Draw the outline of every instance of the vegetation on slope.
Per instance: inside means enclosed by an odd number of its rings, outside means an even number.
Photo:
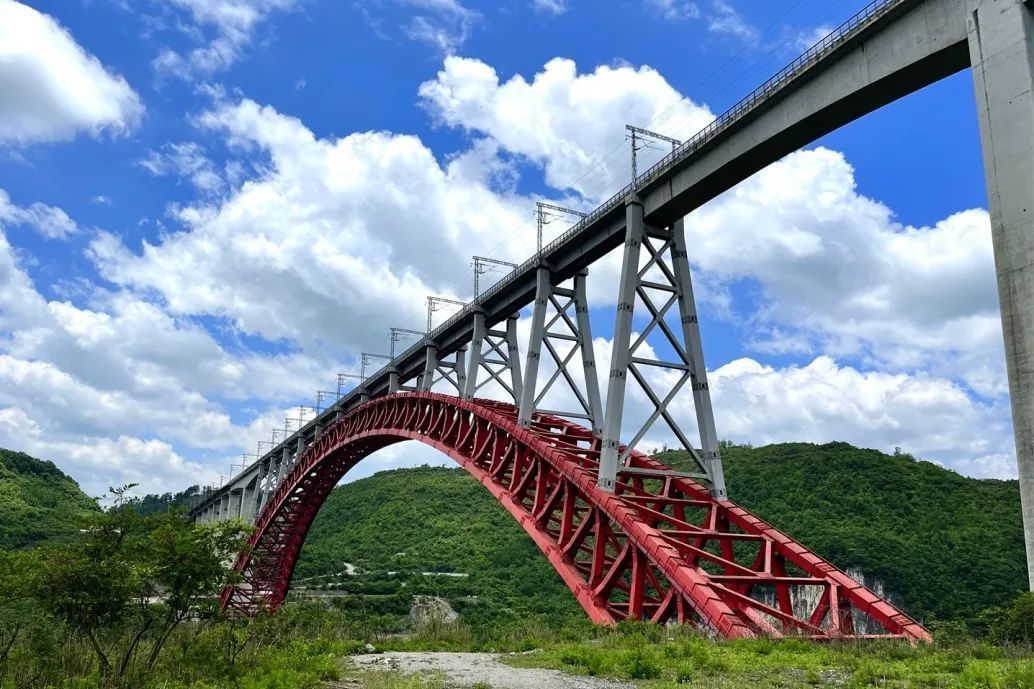
[[[973,619],[985,608],[1006,604],[1027,587],[1018,483],[1014,481],[969,479],[930,462],[918,461],[906,454],[888,455],[872,449],[859,449],[845,443],[814,444],[788,443],[757,448],[728,446],[722,452],[732,499],[842,568],[857,567],[881,580],[907,610],[923,619]],[[659,459],[680,465],[678,453],[664,453]]]
[[[723,456],[732,498],[841,567],[857,567],[880,580],[906,610],[923,619],[966,620],[973,624],[984,609],[1009,603],[1026,584],[1017,482],[967,478],[933,464],[838,443],[819,445],[796,443],[756,448],[726,445]],[[315,521],[301,556],[295,587],[343,589],[356,596],[351,603],[369,612],[404,615],[413,593],[439,594],[449,599],[469,622],[514,620],[541,614],[563,624],[582,615],[569,593],[529,538],[483,487],[459,469],[423,468],[384,472],[335,489]],[[685,463],[678,453],[662,453],[663,460],[676,465]],[[343,562],[358,566],[363,575],[345,576]],[[423,572],[458,572],[468,577],[425,576]]]
[[[505,624],[536,617],[547,618],[557,625],[580,620],[584,615],[560,579],[524,531],[478,482],[460,469],[425,467],[383,472],[333,490],[313,525],[302,553],[294,581],[294,587],[328,587],[358,595],[352,602],[364,614],[407,615],[413,594],[437,595],[448,599],[467,622]],[[346,576],[344,562],[359,568],[361,575]]]
[[[79,516],[96,509],[95,503],[81,491],[77,483],[58,469],[52,462],[39,460],[24,453],[0,449],[0,540],[0,550],[9,550],[27,547],[39,542],[65,536],[74,530]]]

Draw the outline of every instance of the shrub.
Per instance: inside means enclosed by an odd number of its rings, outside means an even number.
[[[992,635],[996,640],[1000,641],[1030,645],[1034,644],[1034,592],[1026,592],[1017,597],[996,622],[992,628]]]

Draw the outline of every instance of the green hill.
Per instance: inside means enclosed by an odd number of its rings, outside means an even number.
[[[95,502],[83,493],[76,482],[58,469],[52,462],[39,460],[24,453],[0,449],[0,550],[23,548],[38,542],[65,535],[75,528],[77,517],[86,511],[96,509]]]
[[[382,472],[334,490],[316,519],[305,544],[294,579],[294,588],[332,588],[360,596],[351,602],[363,613],[407,614],[413,594],[445,596],[468,622],[517,620],[539,615],[553,619],[581,620],[583,613],[546,560],[511,516],[492,498],[482,485],[460,469],[425,467]],[[358,576],[345,576],[345,562],[363,572]]]
[[[930,462],[918,461],[908,455],[890,455],[841,443],[822,444],[792,443],[755,448],[729,447],[722,451],[731,498],[842,568],[855,566],[880,579],[910,613],[926,618],[951,619],[972,617],[987,607],[1005,604],[1027,587],[1018,481],[969,479]],[[679,460],[667,454],[661,458],[677,465]]]
[[[1026,584],[1017,481],[969,479],[934,464],[839,443],[820,445],[797,443],[754,448],[728,445],[723,454],[731,498],[843,568],[856,567],[879,579],[906,610],[924,619],[968,619],[989,607],[1008,603]],[[579,608],[530,539],[479,483],[460,469],[424,468],[383,472],[335,489],[314,523],[303,551],[295,578],[295,588],[329,588],[353,593],[351,604],[369,612],[405,614],[412,593],[428,593],[446,596],[469,621],[542,615],[555,619],[579,619]],[[684,460],[676,453],[665,453],[662,459],[676,465]],[[359,576],[346,575],[344,562],[359,568]],[[445,572],[467,576],[432,575]]]

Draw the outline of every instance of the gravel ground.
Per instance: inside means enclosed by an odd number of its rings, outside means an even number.
[[[379,654],[358,655],[350,658],[359,669],[398,670],[405,674],[427,671],[442,671],[448,683],[462,687],[468,687],[480,682],[486,683],[494,689],[634,689],[635,685],[596,678],[569,675],[555,670],[511,667],[500,662],[497,655],[485,653],[410,652],[388,652]]]

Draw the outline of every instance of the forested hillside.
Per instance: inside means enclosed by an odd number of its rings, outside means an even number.
[[[68,534],[77,524],[77,517],[85,511],[96,509],[95,503],[81,491],[77,483],[58,469],[52,462],[39,460],[24,453],[0,449],[0,550],[11,550],[25,547],[41,541]]]
[[[892,594],[912,613],[924,619],[968,619],[987,607],[1007,604],[1025,585],[1025,570],[1017,482],[966,478],[931,463],[835,443],[820,445],[797,443],[754,448],[727,445],[723,454],[732,499],[844,568],[855,566],[881,579]],[[446,597],[467,617],[543,615],[554,617],[579,616],[578,609],[555,573],[523,531],[479,484],[459,469],[422,468],[385,472],[335,489],[315,522],[304,549],[295,582],[298,587],[342,589],[361,596],[352,602],[379,612],[404,613],[411,593],[438,593]],[[662,457],[676,466],[683,461],[676,452]],[[359,568],[361,575],[347,576],[344,562]],[[431,576],[432,572],[459,573],[461,577]]]
[[[438,595],[448,599],[468,622],[488,620],[503,622],[541,615],[556,623],[583,619],[581,609],[527,535],[477,481],[460,469],[426,468],[385,471],[334,490],[314,523],[304,547],[294,581],[295,587],[325,587],[362,595],[352,603],[370,614],[407,614],[413,594]],[[348,577],[346,563],[358,568],[362,574]]]

